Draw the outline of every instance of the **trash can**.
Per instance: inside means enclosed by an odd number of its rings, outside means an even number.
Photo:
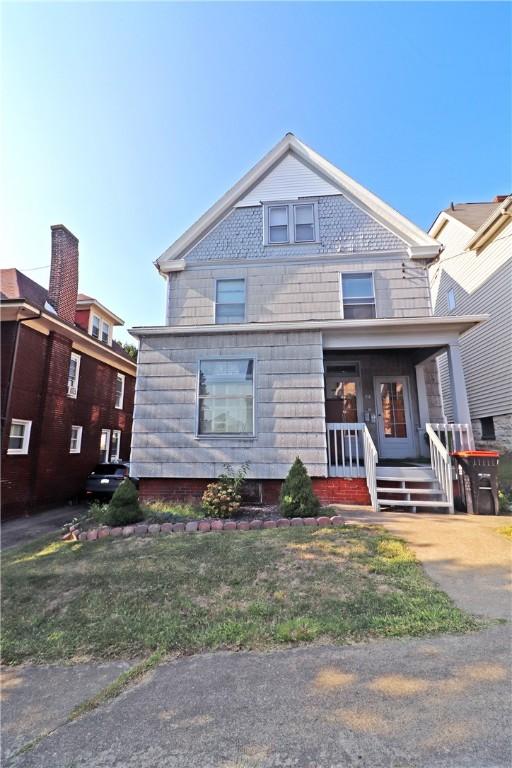
[[[496,451],[458,451],[451,454],[456,460],[457,464],[460,496],[468,514],[497,515],[499,510],[498,503],[497,471],[500,453]]]

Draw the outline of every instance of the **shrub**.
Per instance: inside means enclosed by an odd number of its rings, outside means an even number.
[[[297,457],[288,474],[281,488],[279,503],[281,512],[287,517],[305,517],[315,515],[318,511],[320,505],[319,501],[313,492],[311,480],[303,463],[299,457]]]
[[[143,519],[143,514],[138,501],[138,495],[137,490],[131,480],[125,478],[114,493],[104,516],[104,524],[112,526],[119,526],[128,525],[139,521]]]
[[[225,464],[225,472],[214,482],[208,485],[203,494],[202,501],[202,505],[206,516],[211,517],[228,518],[236,514],[240,508],[241,500],[241,490],[247,474],[248,468],[248,464],[244,463],[235,474],[230,464]]]

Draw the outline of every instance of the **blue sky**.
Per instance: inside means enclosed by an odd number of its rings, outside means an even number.
[[[80,286],[124,318],[127,326],[164,323],[164,284],[151,263],[187,227],[289,130],[425,229],[440,209],[455,201],[488,200],[511,191],[511,5],[506,3],[188,3],[92,3],[8,4],[2,8],[3,126],[2,149],[4,191],[1,266],[16,266],[46,285],[49,269],[32,270],[49,264],[50,224],[65,223],[80,239]]]

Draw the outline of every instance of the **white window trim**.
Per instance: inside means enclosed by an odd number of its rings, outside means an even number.
[[[112,430],[109,448],[110,450],[110,445],[112,445],[113,441],[112,439],[114,435],[118,435],[117,446],[117,455],[111,454],[110,457],[110,461],[119,461],[120,456],[120,452],[121,442],[122,431],[118,429]]]
[[[90,318],[90,330],[89,332],[92,337],[98,340],[101,340],[101,328],[102,320],[100,316],[94,313],[91,313]],[[94,319],[98,319],[98,335],[97,337],[93,335],[93,331]]]
[[[207,440],[211,439],[216,440],[222,439],[229,440],[251,440],[256,438],[256,392],[255,388],[256,376],[256,365],[257,361],[255,356],[243,356],[239,355],[217,357],[201,358],[198,361],[196,380],[195,426],[195,438],[201,440]],[[206,362],[236,361],[237,360],[252,360],[253,364],[252,391],[252,432],[244,433],[211,433],[203,434],[199,432],[199,421],[200,399],[199,395],[201,363]]]
[[[107,437],[106,445],[105,458],[102,463],[109,463],[110,445],[111,430],[109,429],[104,429],[102,428],[100,435],[100,455],[101,453],[101,439],[104,433],[106,433]],[[102,461],[101,459],[100,457],[100,461]]]
[[[297,200],[263,202],[263,230],[264,245],[270,247],[277,247],[293,245],[305,245],[319,243],[319,229],[318,206],[318,200],[304,199],[295,199]],[[313,211],[314,235],[314,240],[295,240],[295,207],[304,205],[313,205]],[[275,207],[287,207],[288,223],[288,240],[283,242],[271,242],[270,237],[269,210]]]
[[[112,325],[108,322],[101,318],[100,331],[100,335],[99,340],[109,345],[110,347],[112,340]],[[103,332],[105,325],[108,329],[106,342],[103,338]]]
[[[121,410],[123,409],[124,402],[125,384],[125,375],[118,372],[117,371],[116,378],[116,386],[117,384],[117,380],[119,377],[122,381],[122,387],[121,394],[120,403],[118,406],[117,401],[117,393],[116,395],[115,408]]]
[[[375,319],[379,317],[377,309],[377,304],[375,288],[374,272],[370,270],[355,271],[347,270],[339,273],[340,310],[340,315],[341,319],[345,319],[344,312],[343,280],[343,275],[349,276],[370,275],[372,280],[373,302],[375,309]],[[362,299],[360,303],[362,305],[367,305],[371,302]]]
[[[71,425],[71,432],[70,445],[69,454],[78,454],[81,452],[82,434],[83,430],[82,426],[78,425]],[[71,447],[72,444],[73,430],[77,430],[76,447],[74,448]]]
[[[70,383],[69,374],[68,375],[67,395],[69,398],[76,399],[78,391],[80,368],[81,360],[81,356],[75,352],[71,352],[70,363],[72,359],[76,361],[76,370],[75,383],[73,384]]]
[[[219,282],[236,281],[242,280],[244,284],[244,313],[243,320],[237,321],[238,322],[247,322],[247,281],[245,277],[231,277],[229,278],[216,278],[215,281],[214,292],[215,290],[214,299],[214,320],[215,324],[224,324],[218,322],[217,315],[217,308],[218,304],[217,299],[217,286]],[[222,303],[221,306],[225,306]]]
[[[25,428],[23,436],[23,443],[21,448],[7,448],[7,455],[27,455],[29,451],[29,446],[31,430],[32,421],[13,418],[11,421],[11,428],[9,432],[9,438],[11,437],[10,433],[13,425],[23,425]]]

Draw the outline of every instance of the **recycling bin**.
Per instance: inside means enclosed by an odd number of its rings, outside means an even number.
[[[455,459],[457,464],[460,497],[465,508],[468,513],[486,515],[498,514],[498,477],[497,473],[499,460],[499,451],[458,451],[451,454]]]

